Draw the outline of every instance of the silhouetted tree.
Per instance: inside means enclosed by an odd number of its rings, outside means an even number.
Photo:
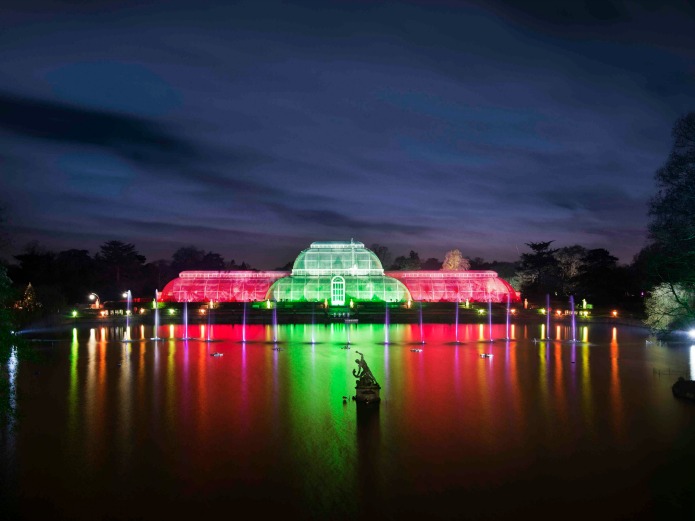
[[[226,265],[225,269],[232,270],[244,271],[248,271],[252,270],[252,268],[249,264],[244,261],[243,260],[241,264],[237,264],[235,260],[233,259]]]
[[[214,271],[221,271],[226,269],[226,264],[223,257],[219,253],[207,252],[203,257],[202,261],[202,265],[201,269],[205,270]]]
[[[554,255],[557,250],[549,248],[553,241],[546,242],[536,242],[526,243],[533,253],[525,253],[521,255],[521,263],[520,272],[522,276],[522,292],[530,296],[539,296],[548,293],[555,294],[559,289],[557,269],[558,262]]]
[[[79,303],[85,301],[89,293],[96,291],[98,294],[97,281],[98,281],[96,261],[92,258],[87,250],[71,249],[59,252],[55,260],[55,270],[58,276],[58,284],[67,302],[71,304]]]
[[[473,258],[469,258],[470,269],[475,270],[484,270],[489,269],[488,267],[489,263],[481,257],[475,257]]]
[[[400,256],[396,258],[393,265],[390,269],[397,270],[421,270],[421,263],[418,252],[411,250],[408,257]]]
[[[178,249],[172,256],[172,262],[171,267],[176,273],[189,270],[198,270],[219,271],[224,270],[228,267],[220,254],[211,252],[206,252],[193,246],[187,246]]]
[[[624,269],[620,269],[617,264],[618,259],[610,254],[607,250],[600,248],[596,249],[586,250],[581,260],[579,271],[575,277],[576,283],[576,289],[585,298],[595,304],[614,304],[623,297],[626,291],[626,275]]]
[[[143,280],[142,291],[144,296],[154,295],[155,290],[161,291],[167,283],[178,276],[178,272],[173,270],[170,262],[162,259],[146,264],[143,268]]]
[[[144,278],[143,269],[146,258],[138,253],[134,245],[113,240],[100,245],[100,250],[95,257],[102,279],[103,299],[120,299],[123,291],[130,290],[135,295],[140,294],[143,289]]]
[[[55,261],[56,257],[55,253],[44,248],[37,241],[32,241],[25,246],[23,252],[13,257],[20,263],[12,271],[12,278],[14,282],[23,285],[30,283],[34,284],[35,288],[45,285],[53,284],[56,279]]]
[[[421,264],[421,269],[424,270],[428,270],[433,271],[440,270],[442,267],[442,262],[440,261],[436,258],[429,258]]]
[[[377,243],[373,243],[370,248],[376,255],[379,259],[382,265],[382,267],[386,268],[390,266],[392,261],[392,255],[388,247],[381,245]]]

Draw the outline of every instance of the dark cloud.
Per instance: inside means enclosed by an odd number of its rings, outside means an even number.
[[[317,225],[323,228],[333,229],[340,232],[363,232],[374,229],[378,229],[383,233],[398,233],[407,234],[415,238],[432,231],[431,227],[417,224],[399,223],[382,220],[374,221],[363,219],[361,220],[334,210],[293,209],[283,205],[275,205],[274,210],[284,219],[295,222],[301,225]]]
[[[50,141],[66,145],[99,147],[140,164],[157,167],[174,166],[183,161],[187,162],[198,157],[198,150],[187,141],[180,138],[162,125],[134,116],[90,109],[59,102],[22,97],[5,92],[0,94],[0,129],[22,137]]]

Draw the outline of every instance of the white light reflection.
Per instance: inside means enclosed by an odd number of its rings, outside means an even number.
[[[7,366],[9,386],[9,407],[13,414],[16,412],[16,383],[18,363],[17,348],[16,346],[12,346]]]
[[[695,345],[690,346],[690,378],[691,380],[695,380]]]

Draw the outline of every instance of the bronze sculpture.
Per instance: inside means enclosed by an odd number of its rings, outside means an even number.
[[[352,374],[357,378],[356,385],[356,395],[354,398],[356,401],[365,403],[376,402],[380,400],[379,394],[380,386],[368,366],[362,353],[355,351],[360,355],[360,359],[355,360],[358,366],[357,370],[353,369]]]

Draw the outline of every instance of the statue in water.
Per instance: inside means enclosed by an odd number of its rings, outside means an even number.
[[[356,383],[358,388],[371,387],[379,388],[380,387],[366,362],[362,353],[355,351],[360,355],[360,359],[355,360],[358,366],[357,370],[353,369],[352,374],[358,379]]]

